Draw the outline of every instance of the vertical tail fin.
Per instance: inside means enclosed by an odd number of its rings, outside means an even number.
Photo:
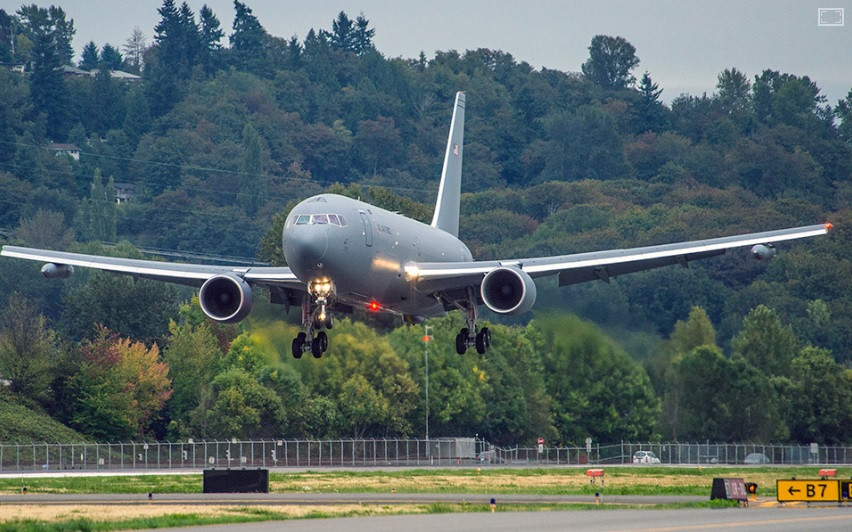
[[[465,101],[464,92],[457,92],[453,115],[448,139],[436,206],[431,226],[436,227],[457,237],[459,226],[461,179],[463,152]]]

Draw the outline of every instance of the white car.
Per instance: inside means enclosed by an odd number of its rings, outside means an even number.
[[[633,456],[633,464],[657,464],[661,463],[660,459],[651,451],[637,451]]]

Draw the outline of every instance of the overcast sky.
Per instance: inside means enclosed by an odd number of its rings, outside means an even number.
[[[798,75],[806,75],[816,82],[831,104],[846,96],[852,85],[852,0],[814,0],[755,1],[743,0],[670,1],[466,0],[348,0],[250,0],[246,1],[269,34],[286,38],[296,35],[301,41],[310,28],[331,30],[331,22],[342,9],[353,19],[362,11],[376,32],[373,43],[385,57],[416,58],[422,50],[430,59],[437,50],[499,49],[536,67],[576,72],[587,58],[589,42],[597,33],[624,37],[635,46],[641,61],[635,73],[638,79],[647,70],[662,89],[666,102],[684,92],[697,95],[713,92],[718,73],[733,66],[752,77],[767,68]],[[59,4],[76,25],[75,60],[86,42],[123,44],[136,25],[143,31],[150,45],[162,0],[34,0],[37,5]],[[186,0],[196,14],[205,2],[214,10],[228,36],[232,31],[233,0]],[[845,26],[818,26],[818,12],[818,8],[844,8]],[[34,1],[0,0],[0,6],[10,12]]]

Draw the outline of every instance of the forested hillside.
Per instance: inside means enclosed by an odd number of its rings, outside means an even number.
[[[303,39],[269,35],[247,5],[236,0],[233,29],[222,28],[214,12],[163,0],[157,27],[134,31],[125,43],[88,43],[78,59],[70,46],[74,23],[63,9],[26,6],[0,16],[0,243],[140,257],[139,247],[279,263],[282,216],[299,200],[323,190],[357,196],[420,219],[431,218],[455,91],[467,92],[461,237],[479,259],[557,254],[654,244],[832,221],[830,235],[780,246],[771,262],[757,262],[744,250],[701,262],[566,288],[542,281],[535,313],[519,321],[494,324],[495,345],[486,357],[454,355],[450,340],[460,316],[430,321],[430,425],[436,435],[474,434],[506,444],[542,436],[564,442],[650,438],[848,442],[852,423],[852,281],[850,249],[852,186],[852,90],[844,100],[829,103],[805,73],[721,71],[711,95],[679,95],[667,105],[632,45],[621,37],[595,36],[577,73],[536,68],[500,50],[437,51],[433,57],[387,58],[371,43],[376,30],[365,16],[337,15],[326,29],[309,29]],[[94,439],[211,437],[417,435],[425,415],[422,329],[366,318],[367,325],[342,320],[332,333],[334,350],[320,361],[287,359],[296,317],[267,304],[237,328],[206,322],[188,290],[81,270],[64,282],[45,282],[35,265],[2,258],[0,270],[0,372],[9,401],[24,401]]]

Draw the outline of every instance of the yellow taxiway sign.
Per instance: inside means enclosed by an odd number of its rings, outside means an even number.
[[[777,480],[777,502],[840,502],[840,482],[837,480]]]

